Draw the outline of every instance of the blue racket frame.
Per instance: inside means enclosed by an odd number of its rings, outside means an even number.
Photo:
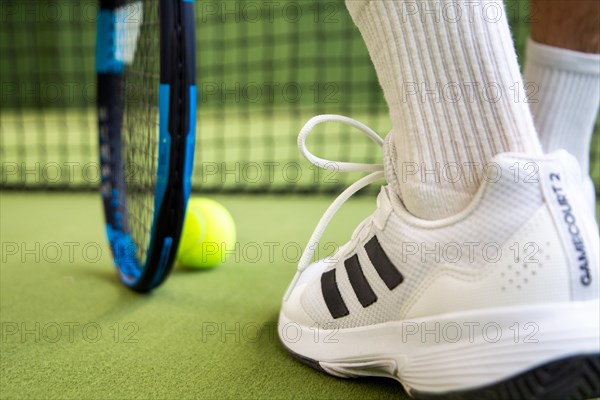
[[[154,202],[154,212],[145,261],[141,262],[136,255],[136,245],[129,232],[128,226],[124,159],[121,147],[122,139],[121,133],[124,104],[123,94],[126,64],[118,58],[117,39],[117,10],[126,6],[125,0],[101,0],[97,22],[96,67],[97,77],[97,98],[101,169],[102,173],[101,190],[106,222],[106,232],[120,280],[128,287],[139,292],[148,292],[162,283],[170,272],[176,255],[191,187],[195,142],[197,91],[195,81],[195,37],[194,2],[187,0],[159,0],[157,4],[160,24],[160,84],[157,88],[159,101],[158,161]]]

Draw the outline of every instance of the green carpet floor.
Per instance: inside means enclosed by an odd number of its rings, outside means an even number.
[[[402,399],[406,396],[401,386],[392,380],[376,379],[344,380],[324,375],[297,362],[288,355],[278,341],[275,326],[281,298],[294,273],[298,254],[331,199],[324,197],[287,197],[213,196],[231,210],[238,225],[238,250],[222,267],[206,272],[192,272],[176,269],[166,283],[150,295],[138,295],[123,287],[118,281],[104,236],[100,198],[96,194],[4,193],[0,195],[2,256],[0,274],[0,316],[2,327],[0,362],[0,398],[75,398],[79,399],[140,398],[313,398],[317,399],[384,398]],[[374,208],[374,199],[365,197],[350,201],[333,223],[323,242],[341,244],[349,237],[356,224]]]

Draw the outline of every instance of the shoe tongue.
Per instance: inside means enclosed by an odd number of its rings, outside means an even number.
[[[398,159],[391,132],[386,136],[384,141],[383,150],[383,159],[384,171],[385,177],[390,187],[395,193],[401,199],[401,194],[399,182],[398,177],[396,170],[396,163],[393,161]]]

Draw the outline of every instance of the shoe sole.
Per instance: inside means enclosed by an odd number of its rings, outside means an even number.
[[[598,301],[484,310],[355,328],[335,330],[320,330],[299,325],[280,316],[279,334],[282,342],[289,352],[302,363],[330,375],[346,378],[366,376],[392,377],[402,383],[410,395],[416,399],[512,400],[517,399],[586,399],[600,396],[600,327],[598,321]],[[491,340],[480,340],[475,332],[466,340],[439,340],[431,327],[438,323],[440,327],[453,322],[453,327],[466,321],[483,326],[494,324],[508,337]],[[415,340],[406,333],[407,329],[422,326],[426,334]],[[536,336],[514,324],[537,326]],[[291,336],[290,331],[301,332]]]
[[[600,397],[600,355],[586,355],[570,357],[549,363],[494,384],[470,390],[439,394],[422,392],[415,390],[408,392],[412,397],[418,400],[437,400],[441,399],[456,400],[504,400],[527,399],[550,400],[580,400]],[[291,356],[300,362],[323,373],[328,373],[320,365],[318,361],[304,357],[287,349]]]

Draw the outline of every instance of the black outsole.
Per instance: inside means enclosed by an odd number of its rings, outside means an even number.
[[[600,355],[580,355],[557,360],[540,366],[498,383],[479,388],[461,392],[453,392],[441,394],[426,393],[415,391],[411,391],[410,395],[419,400],[437,400],[441,399],[456,400],[514,400],[519,399],[534,400],[579,400],[595,398],[600,396]]]
[[[435,393],[420,392],[415,390],[410,391],[410,395],[417,400],[556,400],[582,400],[600,397],[600,354],[574,356],[550,362],[500,382],[483,387],[457,392]],[[305,357],[290,350],[285,349],[298,361],[323,373],[327,373],[320,365],[318,361]]]
[[[286,347],[284,345],[284,347],[289,354],[295,359],[301,363],[312,368],[317,370],[323,373],[328,374],[320,365],[318,361],[305,357],[297,353],[292,351]]]

